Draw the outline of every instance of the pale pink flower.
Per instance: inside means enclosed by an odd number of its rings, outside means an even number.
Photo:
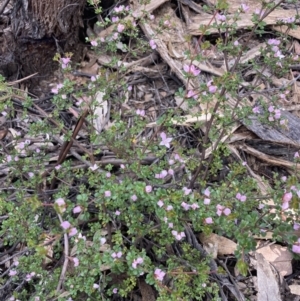
[[[99,45],[98,44],[96,40],[92,40],[90,43],[91,43],[91,45],[95,47]]]
[[[129,85],[127,89],[129,90],[127,91],[132,91],[132,85]]]
[[[187,187],[183,187],[184,195],[189,195],[192,191],[192,189],[188,189]]]
[[[198,76],[199,75],[201,71],[193,65],[189,65],[191,66],[185,64],[183,67],[184,71],[191,74],[195,76]]]
[[[156,49],[157,47],[157,46],[154,40],[150,40],[149,43],[149,44],[152,49]]]
[[[118,252],[113,252],[111,256],[114,258],[121,258],[122,256],[122,252],[120,251]]]
[[[105,197],[110,197],[111,196],[111,192],[109,191],[105,191],[104,193]]]
[[[164,21],[164,26],[169,27],[171,27],[171,24],[169,20],[165,20],[167,21]]]
[[[226,16],[224,15],[217,14],[216,16],[217,20],[219,20],[221,22],[225,22],[226,20]]]
[[[174,139],[170,138],[167,138],[166,133],[162,132],[160,135],[160,136],[162,140],[159,145],[164,146],[168,148],[170,148],[170,142]]]
[[[197,99],[198,97],[197,93],[193,90],[189,90],[187,94],[187,98],[192,98]]]
[[[114,294],[117,294],[118,290],[117,288],[114,288],[113,291]]]
[[[176,162],[174,160],[170,159],[168,162],[169,165],[172,165]]]
[[[57,170],[61,169],[61,165],[56,165],[55,168]]]
[[[223,210],[223,214],[227,216],[231,213],[231,210],[228,208],[226,208]]]
[[[293,226],[293,229],[296,231],[300,229],[300,224],[295,222]]]
[[[135,270],[137,268],[137,264],[138,265],[143,263],[143,258],[139,257],[133,261],[132,266]]]
[[[205,217],[205,223],[208,224],[212,224],[213,223],[213,219],[211,217],[207,217],[206,219]]]
[[[75,257],[72,258],[74,264],[74,268],[75,267],[79,266],[79,259]]]
[[[77,206],[73,208],[73,213],[76,214],[81,212],[82,210],[80,206]]]
[[[247,198],[246,195],[242,195],[241,193],[237,193],[236,196],[236,198],[242,202],[245,202]]]
[[[15,270],[10,270],[9,272],[9,276],[15,276],[17,273],[17,271]]]
[[[297,152],[294,154],[294,158],[299,158],[299,152]]]
[[[212,94],[216,93],[217,89],[217,86],[211,85],[209,87],[208,85],[209,92]]]
[[[71,224],[67,221],[63,221],[61,224],[61,226],[64,230],[68,230],[66,229],[70,228]]]
[[[168,223],[168,227],[172,229],[174,225],[172,224],[174,223]]]
[[[244,14],[245,13],[249,10],[249,6],[243,3],[242,5],[241,3],[241,10]]]
[[[168,211],[169,211],[173,210],[173,206],[172,205],[168,205],[166,209]]]
[[[152,186],[148,185],[145,187],[145,191],[148,193],[150,193],[152,190]]]
[[[164,202],[161,200],[160,199],[157,203],[157,204],[159,207],[163,207],[164,206]]]
[[[237,47],[239,44],[240,43],[236,40],[233,44],[235,44],[233,45]]]
[[[99,287],[99,285],[95,283],[94,282],[93,287],[94,289],[98,289]]]
[[[182,202],[181,205],[186,211],[190,209],[190,205],[184,202]]]
[[[155,16],[151,14],[150,13],[149,18],[150,20],[154,20],[155,18]]]
[[[169,175],[173,176],[174,174],[174,170],[173,169],[169,169],[168,172]]]
[[[98,168],[97,164],[95,163],[94,165],[89,167],[89,169],[91,169],[93,171],[97,170]]]
[[[55,200],[55,203],[59,206],[65,206],[65,202],[63,198],[59,198]]]
[[[285,202],[289,202],[292,198],[292,194],[293,193],[289,192],[284,194],[282,199],[284,203]]]
[[[115,16],[112,17],[112,22],[115,23],[119,21],[119,17]]]
[[[159,281],[163,281],[163,279],[166,273],[161,270],[162,269],[156,268],[154,272],[154,277]]]
[[[118,209],[116,212],[115,210],[115,215],[119,216],[121,213]]]
[[[117,29],[117,30],[119,33],[123,32],[123,31],[125,28],[126,27],[122,24],[118,24]]]
[[[69,232],[69,234],[68,232],[69,237],[75,236],[77,233],[78,232],[76,228],[74,227],[72,227]]]
[[[142,117],[145,116],[145,110],[143,110],[137,109],[136,112],[136,114],[142,116]]]
[[[205,205],[209,205],[211,201],[209,198],[204,198],[204,203]]]
[[[191,206],[192,209],[194,210],[199,209],[199,205],[197,203],[193,203]]]
[[[137,196],[135,194],[131,196],[131,200],[135,202],[137,200]]]
[[[292,252],[299,254],[300,254],[300,246],[298,245],[293,245],[292,248]]]

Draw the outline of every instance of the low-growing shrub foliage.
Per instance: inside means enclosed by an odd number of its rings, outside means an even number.
[[[156,36],[146,39],[141,33],[138,25],[153,22],[155,16],[145,11],[137,17],[129,6],[118,5],[98,26],[104,28],[113,25],[114,29],[108,37],[102,38],[93,37],[88,40],[96,53],[108,53],[115,58],[111,63],[111,68],[101,68],[97,76],[92,76],[83,86],[71,80],[72,53],[55,56],[65,78],[52,88],[52,111],[33,118],[29,109],[34,107],[34,100],[28,97],[22,101],[24,106],[22,116],[13,105],[13,98],[22,97],[2,80],[1,87],[3,94],[0,110],[8,118],[18,118],[18,125],[26,121],[28,128],[16,127],[14,141],[4,147],[0,159],[8,172],[0,190],[1,237],[5,250],[13,247],[15,251],[1,257],[1,287],[9,282],[14,288],[6,300],[115,300],[119,297],[128,297],[144,281],[157,289],[157,300],[203,300],[205,296],[218,301],[218,286],[213,280],[209,253],[205,256],[193,246],[188,235],[190,229],[195,233],[217,233],[237,242],[237,267],[243,276],[247,274],[247,254],[256,248],[255,236],[263,236],[268,231],[273,232],[273,239],[287,245],[296,253],[300,253],[300,247],[292,228],[297,228],[298,200],[300,192],[297,169],[287,177],[273,173],[272,188],[263,195],[257,181],[247,172],[247,163],[233,159],[224,139],[237,123],[250,124],[254,115],[261,123],[275,127],[289,129],[289,123],[282,116],[281,104],[291,96],[290,85],[265,92],[257,85],[244,85],[243,72],[250,67],[259,74],[264,67],[277,77],[283,77],[289,69],[289,65],[299,63],[299,59],[284,49],[290,38],[287,34],[271,33],[265,27],[264,19],[275,7],[276,3],[266,4],[253,13],[254,26],[248,30],[246,38],[240,39],[237,23],[250,8],[243,3],[234,15],[227,14],[227,1],[220,1],[212,15],[212,20],[199,39],[199,52],[187,48],[185,56],[192,63],[183,65],[183,72],[188,82],[195,79],[203,73],[192,61],[206,61],[205,51],[214,45],[216,51],[224,54],[227,69],[223,76],[213,78],[207,82],[203,81],[194,89],[179,88],[175,95],[189,105],[189,118],[207,116],[206,122],[193,123],[198,142],[187,147],[183,141],[179,130],[185,119],[184,114],[176,105],[159,109],[157,120],[152,120],[146,109],[122,106],[132,95],[134,87],[127,81],[125,65],[117,57],[122,51],[134,61],[140,53],[149,54],[159,48]],[[54,155],[61,149],[63,141],[70,141],[74,128],[67,128],[61,115],[72,107],[77,109],[78,117],[87,112],[82,133],[76,137],[68,156],[59,165]],[[110,115],[103,130],[98,133],[95,124],[99,93],[104,103],[108,100]],[[265,44],[258,59],[241,64],[241,57],[249,50],[248,43],[255,38],[264,40]],[[172,19],[161,20],[160,30],[164,32],[172,29]],[[278,22],[293,28],[297,18],[289,18]],[[90,1],[97,13],[101,13],[101,4]],[[210,39],[206,34],[215,27],[219,32]],[[226,164],[228,170],[223,177],[218,177]],[[235,102],[233,107],[227,106],[229,97]],[[75,158],[72,149],[78,152],[81,161]],[[256,95],[255,102],[249,102],[250,95]],[[294,160],[296,166],[299,156],[296,152]],[[207,111],[199,110],[199,102]],[[146,126],[155,121],[155,126]]]

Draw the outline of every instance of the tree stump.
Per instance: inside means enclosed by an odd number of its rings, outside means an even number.
[[[58,52],[63,56],[63,52],[78,52],[79,38],[79,29],[83,26],[82,15],[86,0],[10,0],[0,18],[0,73],[5,76],[8,80],[14,80],[25,77],[37,72],[39,74],[32,79],[25,81],[30,92],[39,96],[49,93],[49,88],[45,84],[50,78],[58,67],[58,63],[53,61],[54,55]],[[0,0],[0,9],[5,4],[6,0]],[[44,85],[40,85],[43,80]]]

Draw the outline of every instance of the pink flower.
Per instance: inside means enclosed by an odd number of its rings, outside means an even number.
[[[154,40],[150,40],[149,43],[150,46],[153,50],[157,48],[157,46]]]
[[[213,219],[211,217],[207,217],[206,219],[205,217],[205,223],[208,224],[212,224],[213,223]]]
[[[155,18],[155,16],[151,14],[150,13],[149,18],[150,20],[154,20]]]
[[[300,246],[298,245],[293,245],[292,248],[292,252],[299,254],[300,252]]]
[[[161,207],[164,205],[163,201],[161,200],[160,199],[157,203],[158,206]]]
[[[249,6],[245,4],[241,4],[241,10],[244,14],[245,13],[249,10]]]
[[[91,45],[95,47],[99,45],[98,44],[96,40],[92,40],[90,43],[91,43]]]
[[[73,208],[73,213],[76,214],[81,212],[82,210],[80,206],[77,206]]]
[[[220,22],[225,22],[226,20],[226,16],[224,15],[217,14],[216,16],[217,20],[222,21]]]
[[[143,258],[140,257],[138,258],[137,259],[133,261],[132,266],[135,270],[136,269],[138,264],[142,264],[143,262]]]
[[[152,190],[152,186],[149,185],[145,187],[145,191],[148,193],[150,193]]]
[[[186,211],[190,209],[190,205],[184,202],[182,202],[181,205]]]
[[[114,23],[119,21],[119,17],[113,16],[112,19],[113,24]]]
[[[76,228],[74,227],[72,227],[69,232],[68,235],[69,233],[69,237],[75,236],[77,233],[78,232]]]
[[[199,75],[201,71],[198,69],[193,65],[188,66],[188,65],[185,64],[183,67],[184,71],[195,76],[198,76]]]
[[[167,27],[171,27],[171,24],[169,20],[165,20],[167,21],[164,21],[164,25]]]
[[[266,42],[270,45],[278,45],[276,46],[280,45],[281,41],[280,43],[280,40],[274,39],[270,39]]]
[[[136,201],[137,200],[137,196],[135,194],[131,196],[131,199],[132,201]]]
[[[127,91],[132,91],[132,85],[129,85],[127,89],[129,90]]]
[[[217,212],[215,213],[219,216],[221,216],[223,211],[225,208],[225,207],[219,204],[216,206]]]
[[[212,94],[216,93],[217,89],[217,86],[211,85],[209,87],[208,85],[209,92]]]
[[[137,111],[136,109],[136,114],[142,116],[142,117],[145,116],[145,110],[142,110],[138,109]]]
[[[228,216],[231,212],[231,210],[229,208],[225,208],[223,211],[224,215]]]
[[[192,209],[194,210],[199,209],[199,205],[197,203],[193,203],[191,206]]]
[[[294,154],[294,158],[299,158],[299,152],[297,152]]]
[[[169,165],[172,165],[176,162],[174,160],[170,159],[168,162]]]
[[[79,261],[78,258],[74,257],[72,258],[74,265],[74,267],[77,267],[79,265]]]
[[[173,169],[169,169],[168,172],[169,175],[173,176],[174,174],[174,170]]]
[[[61,167],[60,163],[59,165],[56,165],[55,168],[57,170],[59,170]]]
[[[185,238],[185,233],[183,232],[178,233],[177,231],[173,230],[171,231],[172,235],[177,239],[175,240],[181,240],[184,236]]]
[[[292,194],[293,193],[289,192],[284,194],[282,199],[284,203],[285,202],[289,202],[292,198]]]
[[[173,223],[168,223],[168,227],[172,229],[173,227]]]
[[[15,270],[10,270],[9,272],[9,276],[15,276],[17,273],[17,271]]]
[[[94,282],[93,287],[94,289],[98,289],[99,287],[99,285],[95,283]]]
[[[63,69],[67,68],[69,63],[70,63],[71,59],[69,58],[61,58],[61,64]]]
[[[240,43],[236,40],[233,44],[235,45],[233,46],[238,46],[239,44]]]
[[[209,198],[204,198],[204,203],[205,205],[209,205],[211,201]]]
[[[192,189],[188,189],[187,187],[183,187],[184,195],[189,195],[191,193]]]
[[[196,92],[192,90],[189,90],[187,94],[187,98],[192,98],[197,99],[198,96]]]
[[[106,175],[107,178],[110,178],[111,177],[111,173],[109,172],[107,172]]]
[[[120,6],[114,8],[114,11],[118,13],[123,11],[125,9],[124,5],[120,5]]]
[[[115,215],[119,216],[121,213],[118,209],[116,212],[115,210]]]
[[[168,205],[166,209],[168,211],[169,211],[173,210],[173,206],[172,205]]]
[[[105,197],[110,197],[111,196],[111,192],[109,191],[105,191],[104,193]]]
[[[59,198],[55,200],[55,203],[59,206],[65,206],[66,205],[64,199],[60,198]]]
[[[120,250],[119,252],[115,253],[117,252],[113,252],[111,256],[115,259],[116,258],[121,258],[122,257],[122,253]]]
[[[114,288],[113,291],[114,294],[117,294],[118,290],[117,288]]]
[[[245,202],[247,198],[246,195],[242,195],[241,193],[237,193],[236,198],[242,202]]]
[[[156,268],[154,272],[154,277],[159,281],[163,281],[163,279],[166,273],[164,272],[160,269]]]
[[[260,113],[259,108],[260,107],[256,106],[252,109],[253,113],[258,114]]]
[[[117,30],[119,33],[123,32],[123,31],[125,28],[126,27],[122,24],[118,24],[117,29]]]
[[[64,230],[68,230],[66,229],[70,228],[71,224],[67,221],[63,221],[61,224],[61,226]]]
[[[293,228],[295,231],[299,230],[300,228],[300,224],[298,223],[294,223]]]
[[[170,138],[167,138],[166,133],[162,132],[160,135],[160,136],[162,140],[159,145],[164,146],[168,148],[170,148],[170,142],[174,139]]]
[[[97,164],[93,164],[95,165],[89,167],[89,169],[91,169],[93,171],[97,170],[98,168]]]

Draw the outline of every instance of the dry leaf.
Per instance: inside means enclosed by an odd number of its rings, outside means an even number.
[[[260,248],[256,250],[256,253],[262,254],[266,260],[272,264],[277,270],[280,274],[282,276],[286,276],[291,274],[292,272],[292,266],[291,262],[293,258],[293,257],[292,253],[287,249],[289,248],[276,244],[272,244],[274,245],[269,245],[265,247]]]
[[[269,300],[276,301],[281,301],[280,291],[279,286],[279,280],[275,275],[276,271],[273,271],[273,270],[269,262],[265,259],[263,255],[262,255],[258,253],[256,254],[257,264],[257,272],[258,286],[258,290],[257,301],[265,301]]]
[[[200,241],[203,245],[203,247],[208,246],[207,248],[211,250],[216,250],[218,255],[225,255],[234,254],[235,250],[236,250],[237,244],[231,240],[222,236],[213,233],[209,236],[205,236],[202,232],[199,236]]]

